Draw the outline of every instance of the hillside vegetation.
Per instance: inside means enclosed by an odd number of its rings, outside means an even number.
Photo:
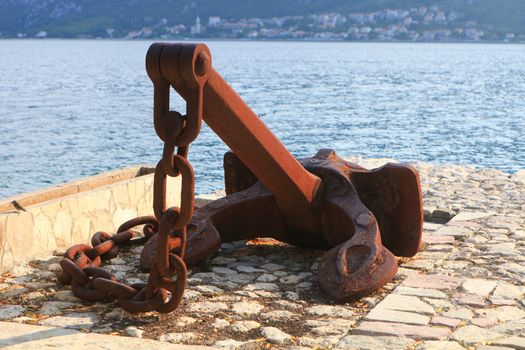
[[[328,13],[338,13],[345,16],[351,13],[362,13],[378,11],[386,9],[408,9],[436,5],[444,11],[455,11],[461,14],[464,21],[474,21],[483,28],[500,33],[512,32],[518,34],[525,34],[525,0],[446,0],[438,1],[416,0],[244,0],[201,0],[197,1],[183,0],[151,0],[147,1],[129,0],[0,0],[0,35],[4,37],[23,36],[32,37],[44,30],[48,37],[77,37],[81,36],[108,37],[108,31],[112,37],[124,37],[131,31],[138,31],[145,27],[156,27],[161,21],[172,26],[178,24],[191,26],[198,15],[206,24],[208,16],[219,16],[225,20],[234,21],[242,19],[299,16]]]

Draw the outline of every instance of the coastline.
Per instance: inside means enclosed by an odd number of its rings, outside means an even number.
[[[242,38],[237,39],[231,38],[208,38],[204,37],[186,38],[163,38],[159,37],[143,38],[83,38],[52,37],[46,38],[16,38],[0,37],[0,41],[80,41],[84,40],[89,41],[110,41],[115,42],[126,41],[143,41],[148,42],[155,41],[178,42],[178,41],[185,42],[271,42],[316,43],[348,43],[379,44],[471,44],[473,45],[478,44],[482,45],[489,44],[516,45],[524,45],[525,41],[521,42],[513,42],[491,41],[487,40],[481,41],[404,41],[400,40],[394,41],[364,41],[342,40],[296,39],[264,39]]]
[[[525,168],[514,170],[506,170],[487,167],[477,166],[473,164],[466,164],[446,162],[402,162],[416,166],[421,163],[426,166],[439,167],[463,167],[469,169],[480,171],[481,170],[496,170],[507,175],[511,179],[514,177],[525,178]],[[52,192],[56,189],[73,184],[86,178],[75,179],[57,183],[27,192],[15,193],[4,197],[0,197],[0,209],[4,206],[8,206],[11,201],[29,196],[30,198],[34,193],[45,192]],[[393,162],[397,163],[400,161],[390,158],[364,158],[359,156],[345,158],[352,162],[360,164],[362,163],[370,169],[381,166],[381,162]],[[94,174],[87,178],[102,176],[107,173],[115,172],[119,172],[125,169],[134,167],[138,165],[130,165],[125,168],[118,168]],[[202,192],[195,192],[196,197],[208,198],[216,193],[222,193],[223,189],[217,189],[216,191],[200,193]],[[143,167],[154,167],[154,164],[147,164]]]

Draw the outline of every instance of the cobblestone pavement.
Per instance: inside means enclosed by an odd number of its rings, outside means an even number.
[[[156,339],[174,343],[212,345],[219,347],[252,349],[265,348],[410,349],[525,349],[525,180],[494,170],[478,170],[466,167],[416,164],[421,176],[427,220],[424,227],[424,245],[416,258],[400,260],[399,273],[393,281],[374,294],[355,302],[342,305],[334,304],[323,295],[316,283],[316,263],[322,252],[303,250],[270,240],[260,240],[223,245],[219,254],[211,258],[208,263],[192,268],[183,306],[171,315],[146,314],[131,315],[118,308],[115,303],[85,303],[74,297],[68,287],[57,284],[55,276],[59,268],[57,256],[47,257],[16,268],[0,278],[0,320],[81,329],[85,331]],[[141,247],[134,247],[105,266],[119,278],[129,283],[146,280],[147,275],[138,271],[138,257]],[[371,160],[356,160],[361,164],[371,167],[379,163]]]

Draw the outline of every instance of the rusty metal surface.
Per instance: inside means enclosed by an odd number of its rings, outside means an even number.
[[[419,248],[423,218],[419,178],[416,170],[409,166],[390,163],[378,169],[370,171],[338,158],[333,150],[322,150],[312,158],[301,160],[304,167],[322,180],[323,186],[318,205],[318,217],[322,230],[315,234],[309,234],[289,227],[271,192],[264,187],[244,164],[232,152],[225,154],[225,175],[227,196],[198,210],[191,221],[186,258],[188,262],[193,263],[206,257],[208,252],[204,247],[218,247],[219,243],[259,237],[271,237],[300,247],[327,250],[319,263],[318,276],[320,287],[333,298],[339,301],[345,301],[365,295],[379,288],[392,279],[397,270],[396,256],[413,256]]]
[[[211,53],[204,44],[159,44],[151,45],[146,58],[146,68],[154,88],[154,125],[158,136],[164,143],[162,159],[157,164],[154,177],[154,216],[137,218],[123,224],[115,236],[101,231],[92,236],[92,245],[76,245],[69,249],[61,263],[63,272],[59,278],[62,283],[71,283],[73,291],[77,296],[94,301],[117,298],[121,306],[131,312],[157,311],[170,312],[176,309],[182,299],[187,273],[186,265],[202,261],[217,251],[221,243],[260,237],[271,237],[300,247],[327,250],[319,262],[318,277],[320,287],[336,301],[345,301],[365,295],[379,288],[392,279],[397,270],[396,256],[414,256],[419,248],[423,218],[420,184],[417,171],[408,165],[388,164],[378,169],[368,170],[338,158],[333,150],[321,150],[313,157],[299,161],[293,157],[265,125],[211,66]],[[199,133],[203,119],[232,150],[224,158],[226,197],[214,201],[194,212],[194,171],[187,158],[189,146]],[[129,286],[120,282],[112,275],[100,268],[101,262],[119,255],[120,245],[145,244],[140,261],[141,268],[150,271],[148,283]],[[181,208],[166,208],[166,176],[182,176]],[[170,88],[177,91],[186,101],[186,115],[169,110]],[[143,224],[141,237],[131,229]]]

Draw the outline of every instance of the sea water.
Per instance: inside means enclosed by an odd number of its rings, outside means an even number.
[[[296,157],[311,157],[320,148],[334,148],[340,156],[387,157],[408,162],[422,161],[492,167],[511,173],[525,167],[525,45],[384,43],[211,41],[207,43],[211,49],[214,66]],[[0,40],[0,198],[139,163],[156,163],[161,156],[162,144],[154,131],[152,121],[152,86],[145,71],[144,58],[151,41],[46,40]],[[206,193],[223,187],[222,156],[228,148],[208,127],[204,126],[202,132],[190,148],[189,157],[196,171],[197,192]],[[173,94],[172,109],[184,112],[185,104]]]

